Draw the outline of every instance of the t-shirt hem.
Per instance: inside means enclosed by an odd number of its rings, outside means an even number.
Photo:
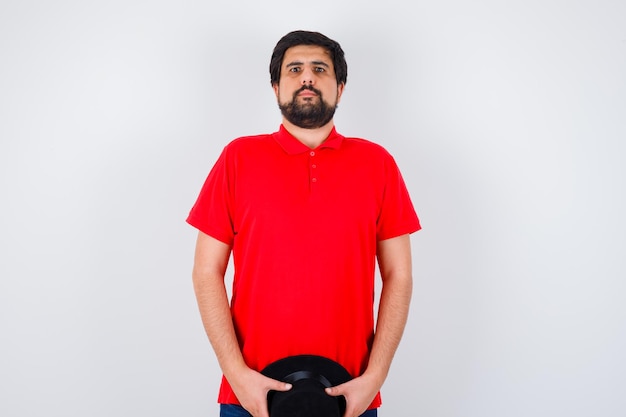
[[[387,233],[383,235],[378,236],[377,239],[379,241],[385,240],[401,236],[407,234],[412,234],[420,230],[421,230],[421,226],[422,225],[418,224],[408,228],[399,230]]]
[[[222,233],[217,232],[216,230],[201,224],[199,220],[193,216],[189,216],[186,220],[188,224],[202,232],[228,245],[232,245],[232,239],[228,236]]]

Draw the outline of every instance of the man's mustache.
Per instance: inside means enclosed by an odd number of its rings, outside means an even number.
[[[318,90],[312,86],[308,85],[303,85],[302,87],[297,90],[294,94],[294,96],[295,96],[304,91],[307,90],[311,91],[315,93],[319,96],[323,95],[322,94],[321,91]]]

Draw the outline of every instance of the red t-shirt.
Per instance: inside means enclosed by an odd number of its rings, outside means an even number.
[[[334,130],[317,149],[310,149],[291,135],[282,125],[279,131],[271,134],[239,138],[228,144],[211,170],[186,221],[201,231],[232,246],[234,270],[231,309],[235,328],[245,361],[252,369],[260,370],[273,361],[292,355],[313,354],[324,356],[341,363],[355,378],[365,370],[374,334],[373,304],[377,241],[415,232],[420,229],[419,221],[400,173],[393,158],[383,147],[362,139],[343,137]],[[239,403],[224,377],[218,398],[219,403]],[[380,406],[379,394],[369,408]]]

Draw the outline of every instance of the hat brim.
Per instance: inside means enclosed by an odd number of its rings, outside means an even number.
[[[347,382],[353,378],[343,366],[336,362],[325,357],[314,355],[295,355],[278,360],[270,364],[261,371],[262,374],[268,377],[285,382],[291,382],[289,377],[295,374],[296,379],[298,374],[303,375],[308,372],[310,377],[317,375],[321,376],[331,385],[323,384],[326,386],[335,386]]]
[[[346,402],[343,396],[332,397],[324,392],[324,388],[339,385],[352,379],[350,373],[338,363],[325,357],[313,355],[297,355],[281,359],[272,363],[260,372],[268,377],[292,384],[292,389],[288,391],[270,391],[267,398],[270,417],[282,417],[298,415],[306,416],[319,414],[331,416],[343,416],[346,406]]]

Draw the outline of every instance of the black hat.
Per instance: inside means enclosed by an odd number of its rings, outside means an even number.
[[[332,396],[325,393],[325,388],[334,386],[350,381],[352,377],[346,369],[338,363],[325,357],[313,355],[298,355],[281,359],[270,364],[260,372],[265,376],[291,384],[292,388],[288,391],[269,391],[268,396],[268,408],[270,417],[342,417],[345,411],[346,405],[344,396]]]

